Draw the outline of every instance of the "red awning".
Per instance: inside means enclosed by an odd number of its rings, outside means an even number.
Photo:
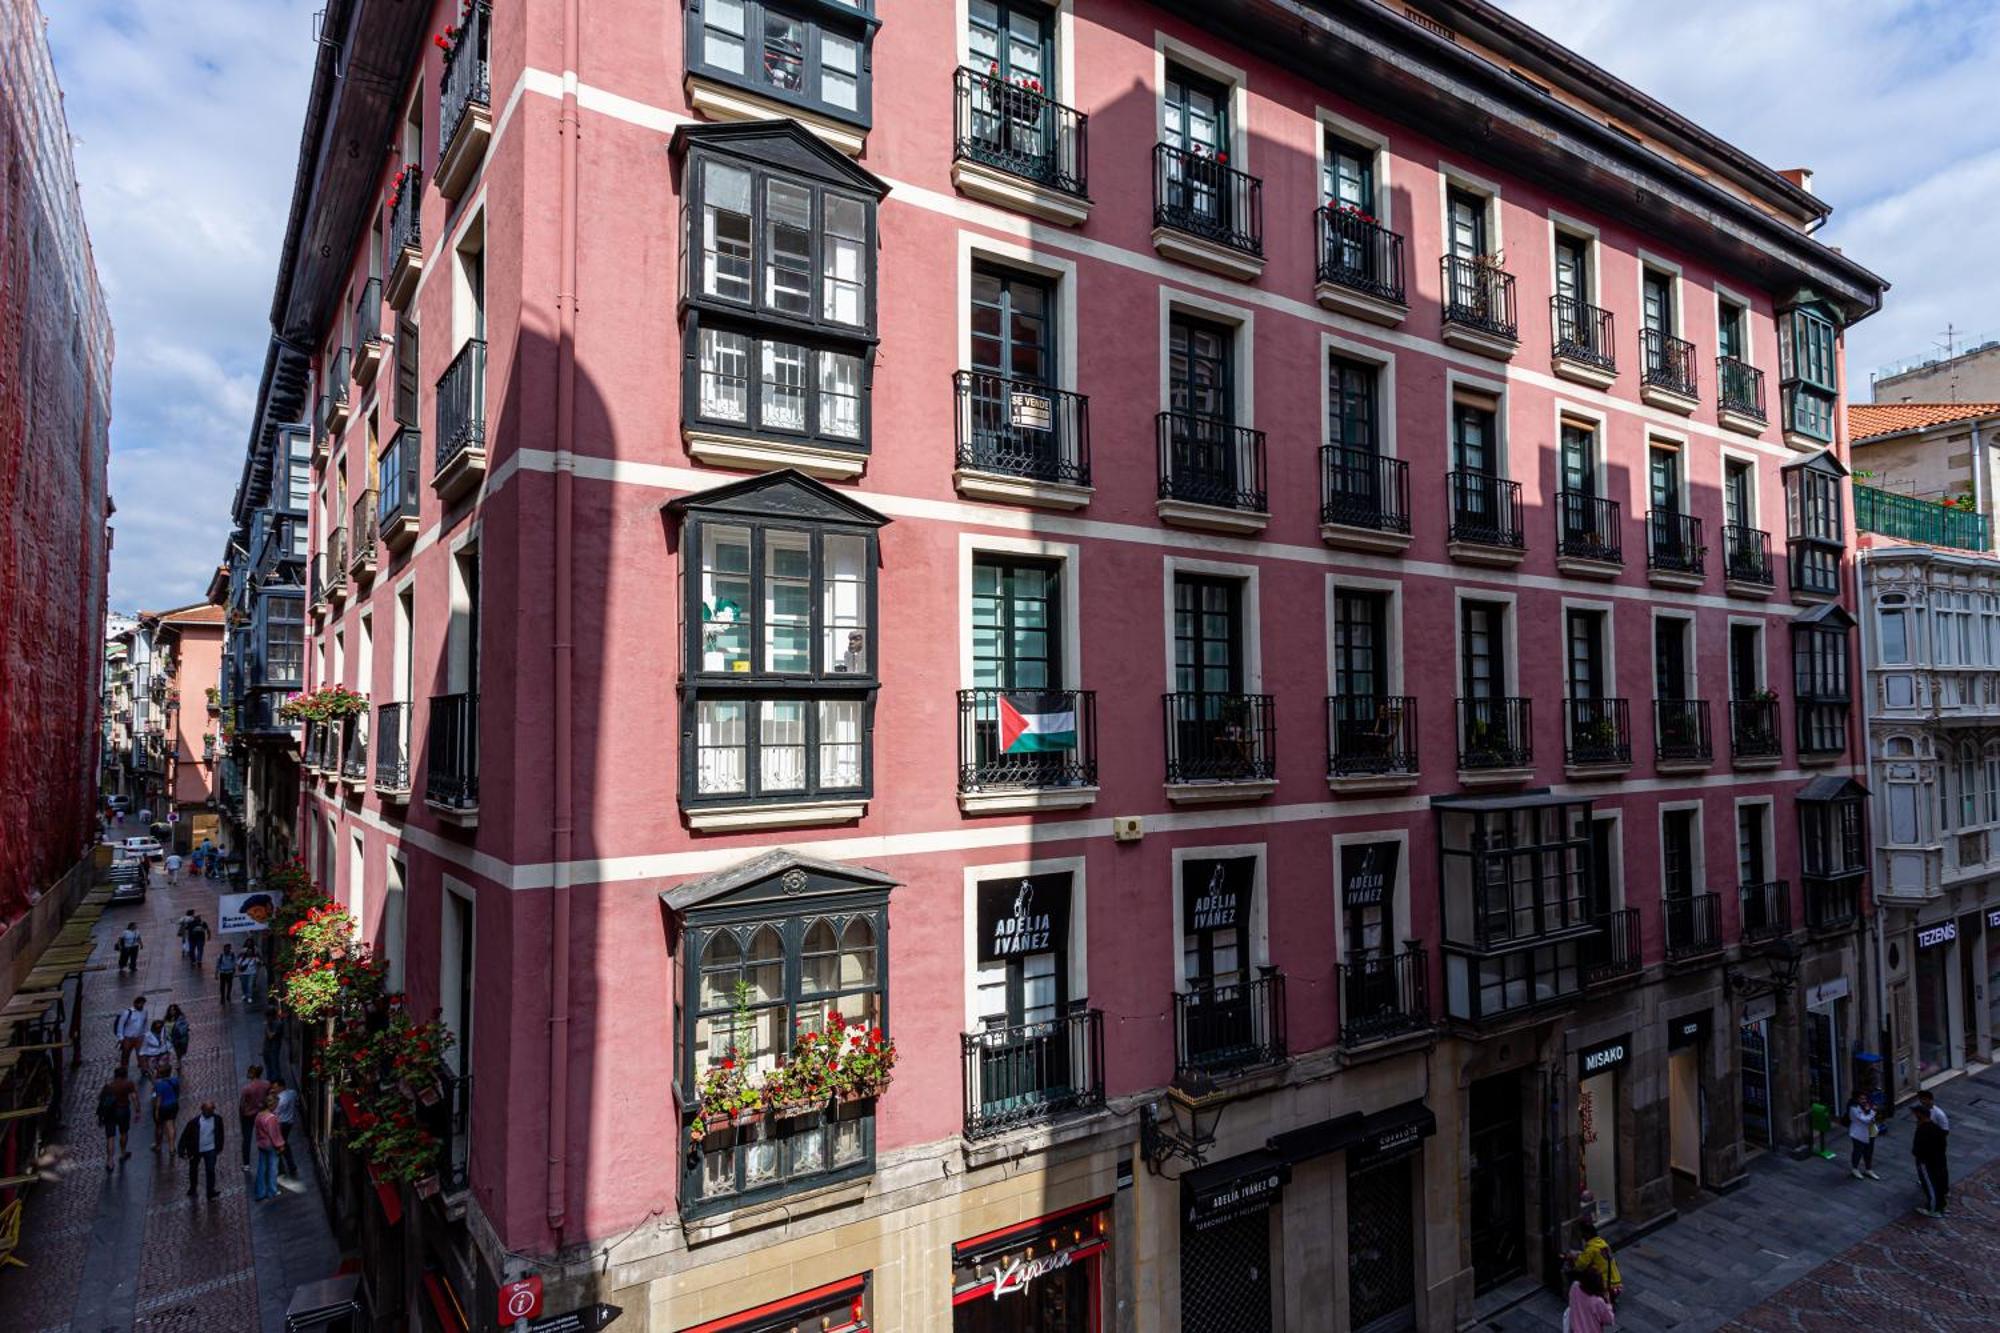
[[[823,1286],[685,1329],[680,1333],[734,1333],[743,1328],[793,1312],[802,1314],[845,1299],[850,1300],[864,1293],[868,1274],[859,1274]],[[828,1333],[866,1333],[870,1326],[866,1320],[856,1320]]]

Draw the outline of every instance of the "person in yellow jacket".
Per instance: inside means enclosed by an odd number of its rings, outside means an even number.
[[[1586,1242],[1576,1257],[1573,1267],[1578,1272],[1590,1271],[1596,1273],[1602,1282],[1605,1293],[1615,1302],[1619,1297],[1622,1287],[1622,1276],[1609,1244],[1599,1235],[1593,1222],[1586,1220],[1580,1224],[1580,1231]]]

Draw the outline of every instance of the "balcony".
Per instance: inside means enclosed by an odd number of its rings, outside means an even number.
[[[970,498],[1067,510],[1084,507],[1092,495],[1087,397],[1030,381],[1016,380],[985,372],[960,371],[953,374],[957,427],[954,484],[959,493]]]
[[[1654,703],[1655,719],[1655,765],[1660,772],[1676,772],[1708,767],[1713,761],[1709,706],[1706,700],[1655,699]]]
[[[1351,205],[1326,205],[1315,211],[1318,252],[1315,295],[1320,305],[1331,310],[1385,326],[1397,326],[1408,314],[1404,268],[1403,237]]]
[[[1608,913],[1597,919],[1597,932],[1586,939],[1580,952],[1583,984],[1590,987],[1601,987],[1636,977],[1643,971],[1640,937],[1639,908],[1628,908]]]
[[[389,211],[387,241],[389,277],[384,289],[388,304],[397,311],[403,310],[415,293],[422,271],[424,256],[421,227],[422,173],[419,163],[412,159],[404,166],[402,180]]]
[[[1381,456],[1370,451],[1329,445],[1320,449],[1322,490],[1320,516],[1322,540],[1331,546],[1357,550],[1395,553],[1407,547],[1411,539],[1407,462],[1396,458]]]
[[[1391,790],[1411,786],[1419,775],[1417,699],[1409,696],[1330,696],[1326,699],[1328,734],[1328,781],[1335,791]]]
[[[1275,712],[1272,696],[1197,692],[1164,694],[1167,793],[1171,801],[1186,803],[1258,799],[1275,791]]]
[[[1641,399],[1649,405],[1684,414],[1691,414],[1699,404],[1695,344],[1655,329],[1642,329],[1640,336],[1642,363]]]
[[[1154,152],[1154,209],[1152,243],[1160,255],[1229,277],[1252,280],[1263,271],[1261,179],[1227,166],[1226,153],[1201,148],[1187,149],[1159,143]]]
[[[311,454],[314,465],[324,464],[330,455],[330,443],[328,435],[328,424],[330,417],[330,395],[323,391],[315,397],[312,419]]]
[[[1521,484],[1483,472],[1454,471],[1447,475],[1449,515],[1448,550],[1452,558],[1470,564],[1505,566],[1517,565],[1526,555]]]
[[[1532,700],[1522,697],[1462,698],[1457,699],[1458,729],[1458,764],[1461,784],[1519,781],[1532,775],[1533,759],[1532,728]]]
[[[1621,698],[1570,698],[1566,702],[1565,766],[1571,776],[1608,776],[1629,769],[1633,763],[1628,700]]]
[[[1812,699],[1803,696],[1796,699],[1794,704],[1798,756],[1801,762],[1825,761],[1836,758],[1845,752],[1847,743],[1847,729],[1850,704],[1847,700]]]
[[[426,756],[427,772],[425,803],[462,828],[476,826],[478,814],[478,695],[474,693],[455,693],[431,698]]]
[[[371,487],[364,490],[356,497],[351,512],[352,549],[349,553],[348,570],[359,588],[371,581],[375,572],[378,535],[379,496],[377,490]]]
[[[410,788],[410,768],[408,743],[410,709],[407,703],[398,702],[378,705],[376,709],[374,785],[378,794],[393,800],[407,800]]]
[[[1779,701],[1774,691],[1757,697],[1731,701],[1729,705],[1731,752],[1732,761],[1738,767],[1749,768],[1775,767],[1782,759],[1782,744],[1779,726]]]
[[[1988,522],[1986,516],[1957,507],[1956,497],[1944,497],[1934,500],[1899,494],[1856,483],[1852,486],[1856,529],[1908,541],[1981,552],[1988,550]],[[1954,499],[1952,507],[1941,502],[1944,498]]]
[[[1550,298],[1552,337],[1552,369],[1560,377],[1601,389],[1610,387],[1617,377],[1614,324],[1612,312],[1574,297],[1555,295]]]
[[[327,365],[326,376],[322,399],[323,413],[323,434],[331,448],[331,439],[342,432],[350,417],[350,353],[347,347],[336,349]]]
[[[1441,258],[1442,340],[1451,345],[1502,360],[1511,360],[1519,345],[1514,277],[1487,257],[1473,258],[1449,255]]]
[[[1033,89],[967,67],[954,72],[955,140],[952,180],[963,195],[1062,225],[1077,226],[1087,220],[1092,206],[1087,190],[1087,116]]]
[[[964,1138],[976,1141],[1104,1105],[1103,1014],[1078,1002],[1065,1015],[1044,1021],[1013,1024],[991,1022],[981,1031],[962,1034],[962,1058]]]
[[[1740,894],[1742,926],[1740,935],[1745,943],[1760,942],[1781,938],[1790,932],[1791,924],[1788,884],[1783,880],[1741,885]]]
[[[437,1176],[442,1193],[447,1197],[463,1194],[469,1185],[468,1171],[470,1146],[469,1121],[472,1075],[458,1074],[445,1065],[438,1074],[442,1094],[434,1106],[420,1108],[419,1113],[437,1142]]]
[[[398,429],[382,456],[378,472],[380,487],[377,498],[376,525],[381,542],[392,552],[404,550],[416,540],[420,525],[419,473],[421,450],[421,433],[411,426]]]
[[[487,445],[485,425],[485,341],[474,339],[467,341],[438,380],[436,397],[437,433],[433,489],[449,502],[477,486],[487,471]]]
[[[1705,892],[1686,896],[1669,896],[1664,899],[1663,910],[1666,932],[1666,957],[1671,962],[1683,962],[1722,952],[1722,943],[1718,894]]]
[[[1266,969],[1252,980],[1220,985],[1197,981],[1188,991],[1173,993],[1176,1042],[1175,1085],[1191,1090],[1283,1062],[1287,1057],[1285,979],[1281,971]]]
[[[356,384],[365,386],[373,381],[381,363],[384,347],[381,332],[382,282],[374,277],[364,282],[355,310],[353,377]]]
[[[1159,413],[1156,420],[1159,475],[1157,511],[1163,521],[1183,526],[1236,534],[1260,532],[1269,522],[1264,466],[1265,433],[1205,415],[1171,411]]]
[[[1770,596],[1775,586],[1775,572],[1770,552],[1770,535],[1762,530],[1736,525],[1726,525],[1723,529],[1725,553],[1725,588],[1730,594],[1761,598]]]
[[[1812,932],[1834,932],[1852,927],[1860,920],[1860,892],[1862,873],[1858,872],[1836,877],[1805,877],[1802,881],[1802,896],[1806,926]]]
[[[1675,510],[1654,509],[1647,513],[1648,561],[1648,579],[1652,585],[1688,589],[1700,588],[1704,580],[1706,550],[1701,519]]]
[[[328,535],[325,557],[327,574],[325,593],[330,604],[337,607],[344,601],[347,589],[348,575],[348,562],[347,529],[343,526],[333,529]]]
[[[445,54],[439,106],[439,161],[435,180],[443,196],[454,199],[460,195],[483,160],[492,129],[488,65],[490,0],[472,0],[462,12],[461,27]]]
[[[1719,356],[1716,363],[1717,385],[1717,415],[1719,424],[1728,429],[1751,435],[1760,435],[1767,422],[1763,372],[1734,357]]]
[[[1429,995],[1427,953],[1420,945],[1412,944],[1401,953],[1366,957],[1336,965],[1336,992],[1339,1011],[1341,1047],[1350,1050],[1429,1031],[1433,1023]]]
[[[1557,566],[1562,572],[1577,576],[1602,579],[1615,578],[1622,570],[1622,509],[1618,501],[1578,491],[1564,490],[1557,494]]]
[[[958,691],[958,786],[960,810],[970,813],[1080,808],[1094,803],[1098,790],[1094,691],[1083,690],[1037,691],[984,689]]]
[[[358,789],[368,780],[368,722],[366,713],[349,716],[339,730],[343,740],[339,769],[342,782]]]

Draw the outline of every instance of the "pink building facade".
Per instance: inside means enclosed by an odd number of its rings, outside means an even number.
[[[436,1327],[548,1256],[552,1310],[604,1299],[650,1329],[1452,1327],[1553,1266],[1586,1217],[1615,1234],[1743,1177],[1748,1153],[1801,1141],[1812,1101],[1837,1098],[1870,1043],[1855,941],[1867,904],[1852,680],[1839,329],[1879,305],[1882,282],[1806,234],[1826,210],[1810,193],[1483,5],[1034,3],[691,0],[684,6],[471,3],[416,21],[367,2],[328,11],[334,40],[408,76],[394,97],[319,70],[260,422],[315,415],[306,677],[367,692],[365,721],[308,737],[298,851],[356,912],[418,1011],[440,1010],[459,1035],[442,1194],[361,1216],[378,1308]],[[839,1017],[896,1043],[890,1086],[718,1116],[724,1059],[769,1075]]]

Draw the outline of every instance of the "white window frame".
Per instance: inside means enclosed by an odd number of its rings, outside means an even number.
[[[1627,698],[1620,689],[1617,668],[1615,601],[1585,597],[1563,596],[1560,601],[1560,613],[1556,628],[1557,659],[1564,700],[1569,701],[1568,619],[1571,611],[1597,612],[1603,614],[1603,672],[1609,688],[1605,692],[1605,698]]]
[[[963,972],[964,1032],[979,1031],[978,986],[978,884],[983,881],[1066,872],[1071,874],[1070,934],[1065,951],[1069,1000],[1088,999],[1087,858],[1082,856],[1069,857],[965,866],[963,870]],[[1179,937],[1173,942],[1178,950]]]
[[[1453,187],[1482,196],[1486,201],[1486,232],[1490,255],[1505,256],[1505,239],[1503,230],[1502,189],[1498,182],[1472,173],[1441,158],[1437,166],[1437,193],[1440,227],[1439,254],[1449,254],[1451,233],[1449,191]]]
[[[1682,266],[1640,247],[1636,253],[1638,261],[1634,279],[1635,308],[1639,313],[1638,329],[1644,330],[1644,293],[1646,276],[1649,270],[1671,278],[1672,306],[1672,327],[1666,331],[1670,336],[1690,341],[1687,332],[1687,314],[1685,296],[1685,280]]]
[[[1511,465],[1508,384],[1504,379],[1494,379],[1469,371],[1447,367],[1444,383],[1445,433],[1445,459],[1447,472],[1454,470],[1451,454],[1454,446],[1453,429],[1454,410],[1461,395],[1493,401],[1496,468],[1494,475],[1502,479],[1514,479]]]
[[[1062,690],[1082,689],[1082,639],[1080,625],[1080,573],[1081,547],[1075,544],[971,532],[960,532],[958,553],[959,675],[961,689],[974,689],[973,640],[973,570],[976,554],[1021,555],[1059,561],[1062,627]]]
[[[971,293],[974,264],[983,261],[1043,278],[1052,285],[1054,298],[1056,389],[1077,392],[1078,327],[1076,262],[1020,242],[1002,239],[961,229],[957,234],[957,370],[971,370]]]
[[[1157,30],[1154,34],[1153,95],[1155,110],[1155,143],[1165,143],[1167,69],[1170,64],[1184,67],[1229,88],[1230,158],[1225,165],[1247,173],[1251,170],[1248,151],[1252,138],[1249,129],[1249,77],[1246,70]]]
[[[1315,106],[1316,152],[1313,164],[1315,179],[1315,208],[1325,206],[1327,201],[1317,190],[1318,173],[1324,165],[1329,138],[1338,138],[1373,151],[1372,169],[1376,198],[1373,213],[1378,223],[1386,230],[1395,230],[1392,211],[1394,196],[1390,175],[1392,159],[1389,136],[1324,106]]]
[[[1609,419],[1607,412],[1558,396],[1552,406],[1552,442],[1556,457],[1555,493],[1562,490],[1561,440],[1563,427],[1569,423],[1588,425],[1592,434],[1592,451],[1594,468],[1598,481],[1598,499],[1619,499],[1609,493],[1610,458],[1608,445]]]
[[[1345,905],[1341,899],[1340,863],[1342,849],[1351,844],[1394,842],[1400,845],[1395,883],[1388,890],[1393,896],[1389,925],[1393,935],[1388,942],[1390,954],[1400,953],[1411,936],[1411,873],[1410,832],[1406,827],[1368,831],[1341,832],[1330,835],[1332,906],[1334,919],[1333,940],[1334,962],[1338,965],[1345,961]]]
[[[1403,584],[1401,580],[1371,577],[1345,572],[1329,572],[1324,576],[1325,692],[1330,697],[1337,693],[1335,598],[1343,591],[1382,593],[1385,599],[1385,628],[1390,639],[1384,650],[1387,669],[1384,693],[1390,696],[1404,696]]]
[[[1186,934],[1182,893],[1182,867],[1185,860],[1254,858],[1251,910],[1242,941],[1245,980],[1254,980],[1259,970],[1270,965],[1269,958],[1267,846],[1263,842],[1219,846],[1179,846],[1171,850],[1171,893],[1174,929],[1171,941],[1175,992],[1184,992],[1188,989],[1184,943]]]
[[[1717,281],[1712,288],[1714,303],[1712,312],[1717,348],[1716,356],[1720,357],[1719,340],[1722,317],[1721,306],[1726,303],[1743,309],[1743,346],[1738,359],[1742,364],[1758,369],[1762,364],[1755,356],[1754,316],[1755,308],[1749,298]]]
[[[1174,611],[1176,578],[1181,573],[1236,579],[1244,585],[1241,604],[1243,624],[1243,677],[1245,694],[1262,694],[1261,622],[1258,566],[1169,555],[1163,557],[1163,610],[1164,692],[1174,693],[1175,661]]]
[[[1378,374],[1376,400],[1377,449],[1381,457],[1397,457],[1397,417],[1396,358],[1394,352],[1323,330],[1320,341],[1318,396],[1320,415],[1319,439],[1322,447],[1330,443],[1331,409],[1328,378],[1331,359],[1336,356],[1375,367]]]
[[[1048,92],[1049,98],[1066,105],[1080,105],[1074,71],[1074,0],[1041,0],[1051,12],[1055,60],[1051,73],[1054,85]],[[969,0],[954,0],[954,31],[956,67],[970,67],[972,59],[969,44]]]

